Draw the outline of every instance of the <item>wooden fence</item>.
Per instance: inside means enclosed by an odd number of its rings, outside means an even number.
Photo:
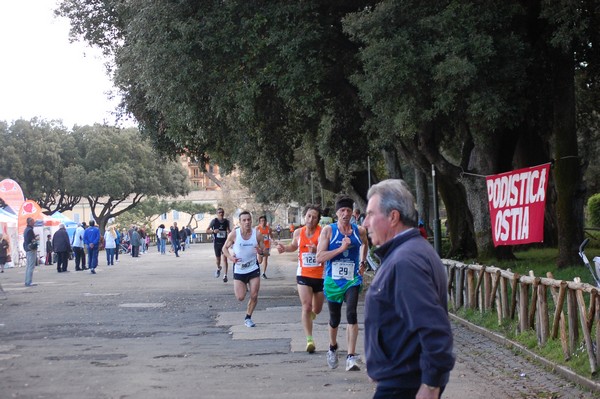
[[[527,276],[490,266],[473,264],[469,265],[449,260],[443,260],[448,272],[448,282],[449,304],[454,311],[464,307],[485,312],[496,312],[499,325],[506,320],[518,320],[518,332],[535,330],[539,346],[544,346],[549,339],[554,340],[560,339],[564,359],[569,360],[581,344],[580,332],[583,336],[583,344],[589,360],[591,375],[596,374],[600,360],[600,298],[597,287],[582,282],[577,278],[572,281],[555,280],[549,272],[546,278],[534,276],[531,271]]]

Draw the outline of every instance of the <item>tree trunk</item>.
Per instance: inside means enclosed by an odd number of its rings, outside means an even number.
[[[448,177],[440,176],[438,182],[440,195],[446,207],[448,226],[448,232],[451,245],[450,253],[443,255],[450,257],[460,256],[470,258],[477,256],[477,250],[472,229],[473,223],[471,214],[467,204],[466,197],[463,186],[456,182],[451,181]]]
[[[427,174],[421,169],[417,167],[414,168],[415,174],[415,185],[417,208],[419,219],[423,221],[424,224],[427,231],[431,231],[430,226],[430,206],[428,184]]]
[[[388,177],[392,179],[403,179],[403,175],[397,152],[394,148],[384,148],[382,151]]]
[[[554,177],[557,194],[557,202],[556,206],[558,231],[558,245],[559,253],[557,261],[558,267],[565,267],[578,263],[578,246],[583,236],[583,195],[581,174],[576,132],[576,122],[573,57],[572,51],[556,51],[554,55],[553,88],[553,138],[555,162],[554,171]]]

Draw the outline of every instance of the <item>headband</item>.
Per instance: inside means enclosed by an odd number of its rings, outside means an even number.
[[[339,209],[344,208],[348,208],[352,209],[353,207],[353,200],[350,198],[342,198],[337,201],[335,206],[336,208],[336,213]]]

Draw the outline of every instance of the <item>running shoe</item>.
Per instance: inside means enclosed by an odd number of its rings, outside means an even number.
[[[223,278],[223,282],[226,283],[228,282],[228,278],[226,274]]]
[[[311,354],[315,352],[316,348],[314,342],[315,341],[307,341],[306,351]]]
[[[264,272],[262,275],[262,278],[266,280],[267,278],[266,274]]]
[[[250,328],[251,327],[255,327],[255,323],[250,319],[245,319],[245,326]]]
[[[311,320],[315,320],[317,316],[317,314],[313,311],[311,311],[310,316]]]
[[[215,272],[215,278],[219,278],[220,276],[221,270],[219,267]]]
[[[327,353],[327,363],[330,368],[333,369],[337,368],[339,363],[338,360],[337,351],[333,350],[330,349]]]
[[[346,371],[358,371],[361,369],[360,368],[357,364],[357,360],[356,356],[352,355],[351,355],[347,357],[346,364]]]

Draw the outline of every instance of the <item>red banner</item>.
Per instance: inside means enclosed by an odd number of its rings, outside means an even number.
[[[486,177],[489,207],[491,219],[493,241],[495,246],[506,245],[517,245],[543,241],[545,203],[550,164],[546,164],[535,167],[526,168]]]
[[[27,200],[22,203],[18,215],[18,231],[20,235],[22,235],[27,225],[26,220],[31,216],[37,223],[38,221],[42,222],[44,218],[41,207],[33,200]]]

